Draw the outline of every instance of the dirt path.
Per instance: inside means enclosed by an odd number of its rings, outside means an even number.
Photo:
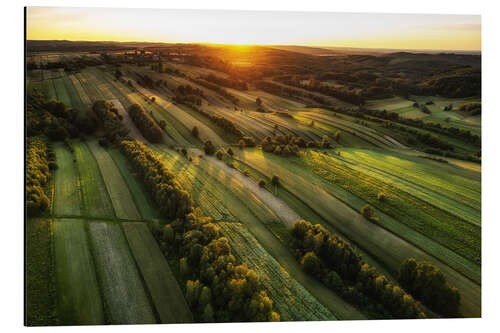
[[[200,149],[192,148],[194,149],[189,149],[196,155],[204,155],[204,158],[231,176],[238,181],[257,197],[275,213],[288,227],[292,227],[293,223],[302,218],[293,210],[282,200],[278,198],[265,189],[260,187],[250,178],[244,175],[238,171],[229,167],[223,162],[214,157],[205,155],[203,153]]]
[[[118,111],[120,115],[122,115],[125,126],[130,130],[129,135],[135,139],[143,142],[147,142],[140,132],[136,127],[129,115],[126,111],[121,103],[118,99],[109,100],[114,106]]]

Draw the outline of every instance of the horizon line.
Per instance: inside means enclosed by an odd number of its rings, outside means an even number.
[[[482,49],[476,49],[472,50],[468,49],[423,49],[380,47],[365,47],[343,46],[328,45],[296,44],[240,44],[222,43],[200,42],[176,42],[154,41],[133,41],[135,40],[127,41],[105,40],[81,40],[59,39],[27,39],[24,41],[52,41],[61,42],[65,41],[70,42],[82,42],[105,43],[147,43],[170,44],[188,44],[209,45],[232,46],[260,46],[264,47],[281,46],[309,47],[314,48],[322,48],[326,50],[325,48],[359,49],[360,50],[380,50],[415,51],[449,52],[469,52],[482,53]]]

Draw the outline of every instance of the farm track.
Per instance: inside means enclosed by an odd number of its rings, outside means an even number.
[[[263,160],[262,154],[244,152],[236,154],[239,159],[264,174],[270,176],[279,169],[283,186],[297,195],[319,215],[334,225],[334,229],[337,229],[392,270],[397,271],[401,263],[409,257],[413,257],[419,260],[432,262],[438,266],[445,275],[449,283],[457,287],[462,293],[462,302],[461,311],[464,316],[477,317],[481,316],[481,289],[479,285],[459,273],[447,265],[424,252],[415,246],[390,232],[364,219],[361,215],[317,185],[311,183],[309,179],[303,179],[301,175],[290,173],[269,159]]]
[[[247,189],[268,206],[287,226],[291,228],[294,222],[302,218],[297,213],[289,208],[285,202],[275,196],[265,189],[260,187],[248,177],[245,176],[238,171],[229,167],[223,162],[211,156],[205,155],[204,159],[215,165],[217,167],[242,184]],[[203,154],[201,150],[197,149],[190,149],[195,154]]]

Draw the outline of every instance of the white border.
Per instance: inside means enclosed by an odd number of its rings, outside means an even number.
[[[498,6],[495,1],[422,0],[417,1],[385,0],[318,1],[282,0],[278,1],[256,0],[242,2],[218,0],[155,1],[151,0],[132,1],[128,0],[112,1],[108,0],[94,1],[33,1],[3,3],[1,13],[2,35],[2,69],[0,82],[2,95],[0,133],[2,141],[1,206],[3,210],[0,233],[0,243],[2,247],[0,308],[1,322],[6,331],[26,329],[22,327],[23,321],[23,188],[23,29],[23,6],[124,7],[196,9],[230,9],[354,12],[469,14],[481,14],[483,29],[483,102],[484,106],[483,125],[483,180],[483,228],[483,319],[400,321],[319,322],[260,324],[175,325],[92,327],[93,331],[119,332],[137,330],[188,332],[253,332],[263,330],[286,330],[290,332],[299,332],[323,330],[346,332],[397,332],[447,331],[460,332],[478,332],[498,330],[499,271],[498,254],[499,219],[496,211],[500,164],[498,128],[500,121],[500,109],[498,101],[500,90],[498,64],[500,60],[498,32],[500,28]],[[72,330],[83,331],[91,327],[73,327]],[[42,330],[60,330],[66,328],[42,328]]]

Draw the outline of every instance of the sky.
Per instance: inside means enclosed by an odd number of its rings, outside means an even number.
[[[32,40],[125,41],[149,42],[204,43],[250,45],[291,45],[372,48],[435,50],[458,50],[481,51],[481,17],[477,15],[346,13],[324,12],[290,12],[194,10],[143,9],[47,7],[27,7],[27,39]]]

